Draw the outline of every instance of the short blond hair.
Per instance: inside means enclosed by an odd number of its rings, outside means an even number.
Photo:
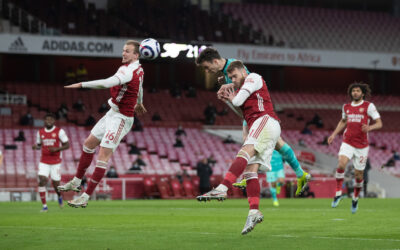
[[[138,41],[134,40],[127,40],[125,43],[125,45],[132,45],[134,47],[135,51],[135,53],[139,54],[140,57],[140,52],[139,47],[140,49],[140,43]]]

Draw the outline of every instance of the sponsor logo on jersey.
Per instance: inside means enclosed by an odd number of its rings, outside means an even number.
[[[56,139],[44,139],[43,141],[43,145],[46,146],[54,146],[56,142]]]
[[[364,115],[362,114],[351,114],[349,115],[348,116],[348,122],[359,122],[357,123],[361,122],[364,117]]]

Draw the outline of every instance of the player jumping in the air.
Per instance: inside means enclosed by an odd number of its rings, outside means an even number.
[[[73,84],[64,87],[67,88],[90,88],[99,89],[110,88],[111,96],[108,102],[111,108],[97,123],[84,143],[83,149],[75,177],[70,181],[64,185],[57,187],[61,191],[67,191],[71,190],[79,192],[81,181],[87,169],[91,164],[95,151],[96,147],[100,145],[100,148],[95,169],[89,182],[86,191],[79,197],[68,202],[68,205],[75,207],[86,207],[90,196],[106,172],[108,161],[124,136],[130,131],[133,123],[134,112],[140,115],[147,112],[142,103],[142,88],[144,72],[139,62],[139,49],[140,43],[132,40],[128,40],[123,47],[122,58],[123,65],[119,68],[116,74],[106,79],[92,81]]]
[[[226,84],[222,85],[218,93],[219,97],[225,90],[232,89],[233,87],[231,79],[230,80],[228,76],[227,69],[232,62],[237,59],[228,59],[222,58],[216,49],[210,47],[205,49],[201,52],[196,60],[196,64],[203,67],[206,72],[211,72],[215,74],[219,72],[223,73],[224,76],[218,77],[218,82],[221,83],[225,82]],[[295,173],[297,178],[297,186],[296,195],[298,196],[305,188],[307,184],[311,177],[311,175],[305,172],[298,161],[294,152],[292,148],[279,136],[278,142],[275,149],[281,154],[284,160],[288,163]],[[244,120],[243,125],[243,141],[247,136],[249,128]],[[229,102],[226,103],[234,110],[236,114],[241,115]],[[248,74],[250,73],[246,67],[245,68]],[[263,165],[270,164],[268,163],[263,164]],[[261,167],[259,168],[263,169],[262,165]]]
[[[368,157],[369,146],[368,139],[368,132],[382,128],[382,122],[379,114],[374,104],[363,99],[370,97],[371,91],[368,85],[363,83],[352,83],[349,87],[347,92],[352,102],[343,105],[342,112],[342,117],[333,133],[328,139],[328,144],[332,143],[336,135],[346,128],[343,135],[343,141],[339,153],[338,164],[336,172],[336,191],[334,199],[331,205],[333,208],[337,207],[342,198],[342,187],[346,165],[352,158],[355,171],[355,175],[356,183],[354,189],[351,210],[354,214],[358,208],[358,199],[360,191],[363,185],[363,173]],[[375,121],[373,125],[369,125],[370,119]]]
[[[45,114],[45,127],[39,130],[36,137],[36,143],[31,147],[35,150],[41,148],[41,157],[39,165],[39,185],[38,190],[43,206],[41,212],[47,212],[48,210],[46,199],[46,185],[48,181],[48,177],[50,176],[54,188],[58,196],[58,203],[61,208],[63,205],[63,201],[61,193],[56,189],[60,185],[61,175],[60,170],[62,161],[61,152],[69,148],[69,143],[68,138],[64,130],[55,126],[55,115],[51,113]]]
[[[242,173],[247,182],[247,192],[250,209],[246,223],[241,234],[246,234],[252,230],[256,224],[263,221],[263,216],[259,209],[259,205],[260,187],[258,179],[258,173],[259,164],[265,164],[270,171],[270,162],[272,154],[281,132],[279,120],[273,109],[273,107],[267,86],[261,76],[255,73],[248,74],[242,62],[236,61],[231,63],[227,69],[228,74],[238,92],[235,92],[231,89],[224,92],[222,98],[227,101],[231,102],[235,107],[240,107],[244,118],[250,128],[249,133],[242,147],[239,151],[236,158],[219,186],[211,191],[197,197],[198,201],[214,199],[222,200],[226,198],[228,190],[231,186]]]

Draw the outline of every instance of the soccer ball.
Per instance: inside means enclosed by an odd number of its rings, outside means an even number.
[[[148,38],[148,39],[143,40],[140,45],[140,51],[141,57],[145,59],[152,60],[158,57],[160,53],[160,46],[159,42],[152,38]]]

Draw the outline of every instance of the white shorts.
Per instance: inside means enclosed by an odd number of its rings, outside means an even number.
[[[348,159],[353,160],[353,164],[355,169],[361,171],[365,169],[366,162],[367,162],[369,147],[361,148],[356,148],[346,143],[342,143],[338,155],[341,156],[346,156]]]
[[[267,115],[266,115],[259,118],[254,122],[249,130],[249,133],[243,145],[254,145],[256,155],[249,160],[248,164],[253,164],[257,163],[260,164],[260,171],[272,170],[271,169],[270,161],[277,142],[280,137],[281,130],[279,122],[273,118]]]
[[[132,117],[128,117],[120,113],[110,109],[96,124],[91,131],[91,134],[101,141],[100,147],[110,148],[115,151],[123,137],[131,130],[133,124],[134,118]]]
[[[41,176],[45,176],[47,179],[50,175],[50,178],[54,181],[60,181],[61,179],[61,174],[60,170],[61,166],[61,163],[55,164],[47,164],[40,162],[39,165],[39,170],[38,175]]]

